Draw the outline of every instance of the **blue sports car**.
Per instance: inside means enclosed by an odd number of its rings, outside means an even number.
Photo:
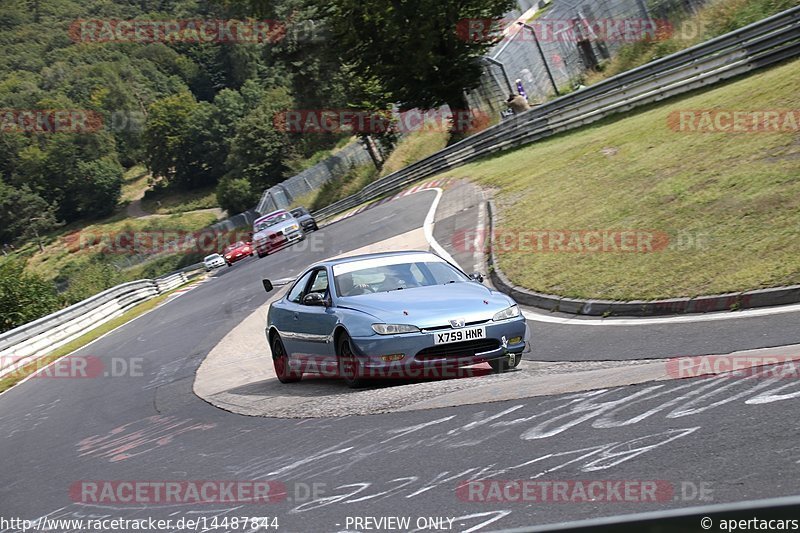
[[[448,371],[487,361],[497,373],[519,365],[528,337],[526,322],[515,302],[504,294],[485,287],[479,274],[469,276],[437,255],[428,252],[414,251],[371,254],[327,260],[309,267],[293,284],[286,295],[272,303],[269,309],[266,332],[277,376],[283,384],[300,380],[304,372],[340,375],[351,388],[361,386],[365,380],[377,377],[437,377]],[[269,280],[263,280],[265,290],[274,288]]]

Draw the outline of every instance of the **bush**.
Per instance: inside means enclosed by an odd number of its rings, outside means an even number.
[[[226,210],[230,216],[252,209],[258,203],[258,195],[249,180],[245,178],[240,178],[224,177],[219,183],[216,190],[217,200],[222,209]]]
[[[51,313],[59,309],[59,301],[54,284],[35,274],[24,272],[24,262],[17,260],[2,260],[0,264],[0,332],[4,332]]]
[[[95,295],[107,289],[126,281],[120,272],[111,263],[95,258],[87,263],[75,263],[66,268],[62,269],[56,281],[66,282],[67,288],[60,296],[65,305],[71,305]]]

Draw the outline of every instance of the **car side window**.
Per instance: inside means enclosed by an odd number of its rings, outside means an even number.
[[[304,295],[304,290],[307,285],[309,280],[311,276],[315,274],[315,271],[309,271],[299,279],[289,292],[287,297],[288,301],[295,303],[301,303],[302,298]]]
[[[312,283],[311,287],[308,292],[309,293],[317,292],[318,293],[325,294],[328,289],[328,277],[327,272],[324,268],[319,270],[315,271],[315,276]]]

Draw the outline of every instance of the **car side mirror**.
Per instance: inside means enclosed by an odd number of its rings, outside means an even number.
[[[315,306],[326,306],[327,308],[328,303],[323,294],[314,292],[304,295],[302,302],[304,305]]]
[[[478,272],[474,272],[468,276],[471,279],[480,283],[483,283],[484,279],[482,275]]]
[[[262,282],[264,288],[267,293],[271,292],[273,290],[273,286],[270,280],[266,279],[263,279]]]

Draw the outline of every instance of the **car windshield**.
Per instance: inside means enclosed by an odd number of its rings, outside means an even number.
[[[285,213],[280,213],[259,222],[255,226],[255,230],[260,231],[268,227],[273,226],[280,222],[287,220],[292,216],[288,213],[284,212]]]
[[[206,256],[204,260],[207,262],[210,261],[221,258],[222,257],[218,254],[211,254],[213,255]]]
[[[341,296],[352,296],[439,285],[470,280],[465,275],[444,261],[407,261],[384,264],[367,264],[362,268],[346,263],[334,266],[334,279],[337,294]]]
[[[302,216],[308,214],[307,210],[304,209],[306,208],[296,208],[291,211],[291,214],[296,217]]]
[[[227,252],[232,251],[240,247],[244,246],[244,242],[240,241],[237,242],[228,246],[225,250]]]

